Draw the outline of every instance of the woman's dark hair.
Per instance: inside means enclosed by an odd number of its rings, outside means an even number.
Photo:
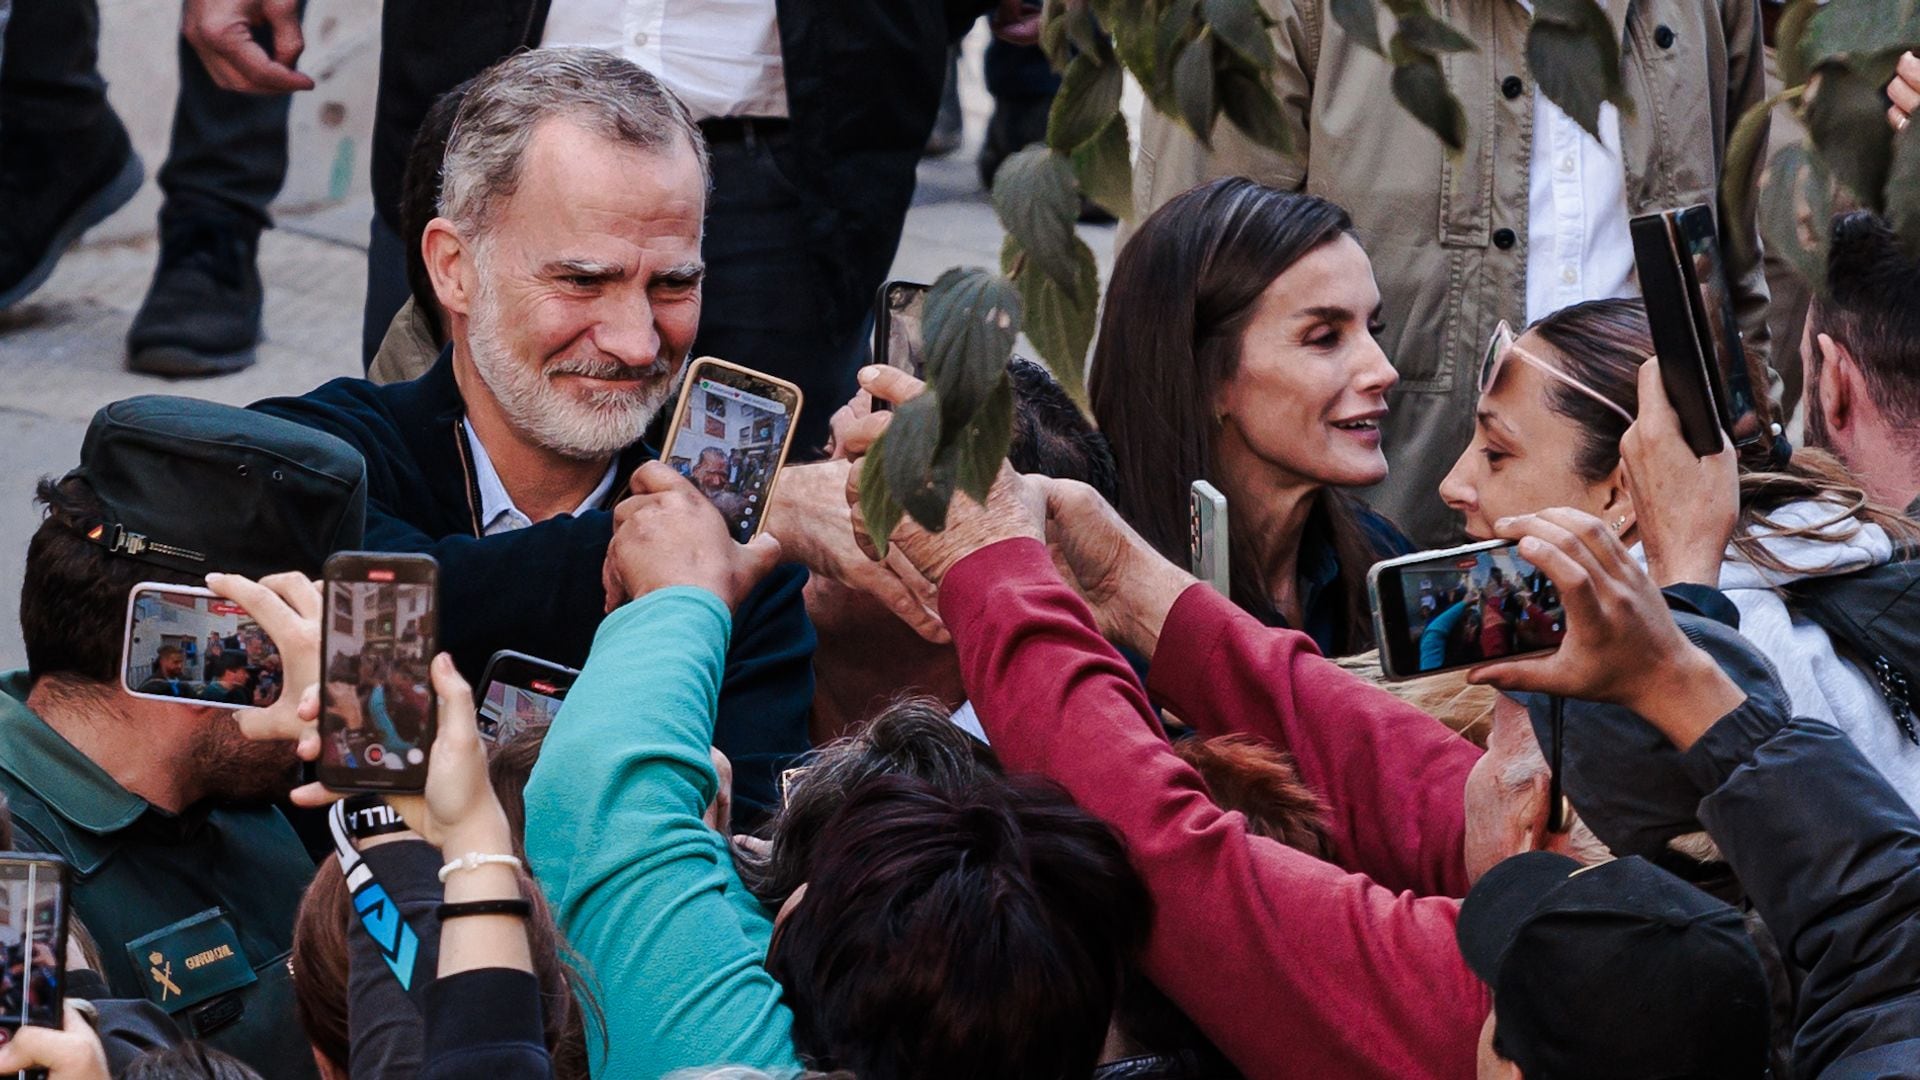
[[[898,699],[859,730],[816,748],[789,775],[781,806],[763,831],[769,846],[764,856],[736,849],[735,865],[748,889],[770,908],[777,909],[807,880],[820,831],[840,812],[853,790],[874,777],[890,775],[911,776],[942,792],[967,790],[983,777],[999,777],[1000,767],[990,749],[950,721],[950,711],[936,699],[915,696]]]
[[[296,1015],[312,1046],[346,1075],[349,1064],[349,924],[356,917],[338,860],[330,857],[321,861],[296,914],[290,964],[294,987]],[[562,958],[564,943],[542,893],[530,875],[520,871],[521,894],[532,904],[532,915],[525,921],[536,975],[541,988],[545,1037],[556,1080],[587,1080],[589,1074],[583,1008],[575,995],[585,995],[584,987],[575,985],[581,978]]]
[[[430,327],[435,344],[444,345],[447,333],[442,310],[425,265],[421,244],[426,225],[438,214],[442,168],[446,145],[460,104],[473,80],[466,80],[435,99],[423,118],[409,148],[402,175],[399,211],[400,237],[405,248],[406,276],[412,298]]]
[[[1220,478],[1213,443],[1219,423],[1214,410],[1220,388],[1238,373],[1243,336],[1267,287],[1293,264],[1327,244],[1354,233],[1344,209],[1316,196],[1284,192],[1241,178],[1226,178],[1187,191],[1153,213],[1119,253],[1107,292],[1089,383],[1092,412],[1113,450],[1120,484],[1115,508],[1164,556],[1184,566],[1188,558],[1190,484],[1206,478],[1232,495]],[[1326,488],[1316,496],[1330,526],[1346,601],[1345,640],[1356,646],[1372,638],[1364,575],[1380,554],[1366,538],[1350,495]],[[1271,610],[1273,590],[1247,530],[1230,530],[1232,599],[1250,612]]]
[[[260,1075],[236,1058],[198,1042],[188,1042],[178,1046],[152,1050],[131,1062],[120,1076],[120,1080],[261,1080]]]
[[[1755,467],[1744,457],[1741,464],[1740,518],[1733,544],[1748,562],[1780,573],[1794,570],[1766,549],[1765,542],[1778,537],[1844,541],[1853,531],[1835,535],[1829,527],[1850,518],[1859,526],[1878,525],[1896,542],[1920,540],[1920,532],[1901,510],[1873,503],[1837,459],[1823,451],[1801,447],[1784,468]],[[1631,415],[1638,416],[1638,368],[1655,350],[1643,300],[1609,299],[1581,303],[1553,312],[1528,328],[1556,354],[1542,359],[1557,363],[1565,374],[1598,392]],[[1575,471],[1589,485],[1605,479],[1620,463],[1619,443],[1629,424],[1624,418],[1557,380],[1547,380],[1548,409],[1575,422],[1579,432]],[[1768,516],[1771,511],[1801,500],[1825,502],[1836,508],[1832,520],[1807,527],[1779,525]],[[1768,385],[1763,368],[1748,355],[1750,382],[1754,394],[1764,399]],[[1771,415],[1771,403],[1762,399],[1759,410],[1762,417]]]
[[[1148,939],[1152,904],[1115,834],[1057,790],[1030,781],[984,778],[963,791],[943,792],[911,776],[876,776],[857,787],[817,839],[806,893],[777,930],[769,950],[768,969],[785,987],[797,1052],[813,1067],[845,1069],[865,1080],[1086,1076],[1097,1063],[1125,976]]]

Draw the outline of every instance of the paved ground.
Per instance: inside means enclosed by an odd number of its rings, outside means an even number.
[[[16,602],[27,540],[39,520],[30,496],[36,479],[73,466],[89,418],[98,407],[113,400],[146,393],[189,394],[240,405],[270,395],[302,392],[334,376],[359,374],[359,346],[364,274],[364,236],[371,205],[364,193],[323,210],[281,214],[280,226],[263,237],[259,261],[266,288],[265,335],[254,369],[218,379],[183,382],[129,374],[123,367],[125,331],[145,292],[156,254],[152,237],[82,246],[66,256],[53,278],[28,301],[0,315],[0,669],[15,667],[25,660],[18,639]],[[978,80],[978,41],[971,41],[961,80],[968,135],[961,150],[945,160],[925,162],[895,267],[895,276],[926,281],[952,265],[996,265],[1002,234],[975,176],[974,155],[991,105]],[[1081,229],[1105,268],[1110,264],[1113,230],[1111,226]]]

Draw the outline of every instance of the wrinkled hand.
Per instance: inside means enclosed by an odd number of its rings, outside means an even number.
[[[1649,574],[1662,587],[1679,583],[1717,585],[1726,546],[1735,528],[1739,507],[1739,485],[1736,449],[1725,439],[1720,452],[1707,458],[1696,457],[1685,441],[1678,416],[1666,394],[1657,359],[1644,361],[1638,374],[1638,417],[1622,437],[1620,449],[1632,493],[1638,538],[1644,546]]]
[[[960,493],[952,499],[942,533],[929,533],[905,517],[888,539],[927,580],[937,585],[949,569],[967,555],[999,541],[1024,536],[1045,541],[1045,498],[1041,489],[1003,462],[983,505]],[[923,391],[924,383],[892,367],[870,366],[860,373],[861,385],[876,398],[898,405]],[[857,540],[871,559],[879,558],[859,511],[860,461],[855,461],[848,474],[846,495]],[[892,420],[891,412],[875,414],[853,426],[846,441],[849,454],[864,454]]]
[[[1160,630],[1174,601],[1198,579],[1161,557],[1091,486],[1075,481],[1035,477],[1044,490],[1047,512],[1047,540],[1061,573],[1080,592],[1094,612],[1102,633],[1149,656],[1156,648]]]
[[[666,464],[653,460],[636,469],[629,484],[633,494],[621,502],[614,512],[614,532],[603,574],[608,592],[608,610],[627,600],[673,585],[691,585],[715,593],[732,611],[780,560],[780,541],[768,532],[743,545],[732,540],[721,512],[687,480]]]
[[[1889,121],[1896,131],[1903,131],[1911,121],[1912,114],[1920,104],[1920,56],[1911,51],[1900,55],[1893,78],[1886,91],[1891,103],[1888,115]]]
[[[780,471],[766,520],[766,530],[778,538],[786,558],[804,564],[811,572],[874,597],[929,642],[944,643],[950,639],[937,613],[937,591],[903,554],[893,550],[879,563],[869,558],[857,542],[853,514],[843,499],[853,470],[846,459],[788,466]]]
[[[318,586],[298,571],[267,576],[257,581],[238,575],[218,573],[207,575],[208,589],[239,604],[266,632],[281,656],[283,678],[281,695],[272,706],[239,709],[234,716],[242,734],[257,741],[294,741],[297,755],[306,762],[318,759],[322,745],[318,731],[322,598]],[[338,796],[312,783],[294,791],[293,798],[298,805],[317,806],[336,801]]]
[[[48,1069],[48,1080],[108,1080],[109,1071],[100,1039],[74,1002],[66,1003],[62,1029],[24,1025],[12,1034],[0,1028],[0,1072],[9,1075],[28,1069]]]
[[[511,829],[488,775],[486,750],[478,732],[473,692],[448,655],[441,652],[429,668],[437,704],[437,724],[422,795],[390,795],[385,798],[415,832],[453,858],[470,851],[503,852],[512,850]]]
[[[315,80],[293,68],[305,46],[297,0],[184,0],[181,32],[195,49],[216,84],[230,91],[263,94],[283,94],[312,89]],[[255,40],[254,28],[263,25],[271,28],[272,55]]]
[[[845,447],[845,435],[873,414],[871,394],[864,389],[856,391],[852,398],[833,413],[829,421],[830,433],[826,454],[830,460],[845,460],[848,456]]]
[[[1470,670],[1466,679],[1505,691],[1528,691],[1619,705],[1632,710],[1666,733],[1701,722],[1711,723],[1746,699],[1744,694],[1706,653],[1691,643],[1678,628],[1655,582],[1635,563],[1617,537],[1598,519],[1577,510],[1557,508],[1496,522],[1495,533],[1502,538],[1519,540],[1518,553],[1543,572],[1557,587],[1566,615],[1567,635],[1557,651],[1548,655],[1483,664]]]

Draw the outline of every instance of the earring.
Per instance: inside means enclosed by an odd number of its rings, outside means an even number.
[[[1623,515],[1616,518],[1612,524],[1613,531],[1618,533],[1623,530],[1626,523],[1626,517]]]

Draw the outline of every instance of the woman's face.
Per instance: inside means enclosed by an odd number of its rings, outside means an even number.
[[[1464,515],[1466,530],[1475,539],[1490,539],[1495,521],[1552,507],[1573,507],[1604,518],[1614,496],[1609,481],[1588,485],[1575,469],[1579,430],[1575,421],[1549,409],[1547,394],[1553,379],[1516,358],[1508,358],[1494,387],[1479,400],[1472,440],[1438,489],[1443,502]],[[1515,343],[1545,363],[1560,365],[1560,355],[1531,332]]]
[[[1381,449],[1380,423],[1387,411],[1385,394],[1399,379],[1374,337],[1380,317],[1380,295],[1366,254],[1351,237],[1342,236],[1301,259],[1266,286],[1242,338],[1237,373],[1220,387],[1214,404],[1223,426],[1217,449],[1224,464],[1248,458],[1281,474],[1285,482],[1337,486],[1364,486],[1382,481],[1389,471]]]

